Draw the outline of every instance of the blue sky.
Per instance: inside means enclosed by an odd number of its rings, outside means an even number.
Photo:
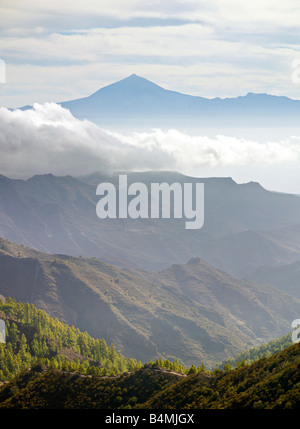
[[[300,4],[297,0],[278,1],[274,0],[247,1],[237,0],[185,1],[89,0],[40,2],[33,0],[2,0],[0,4],[0,56],[6,63],[6,84],[0,84],[1,106],[16,107],[35,102],[60,101],[86,96],[104,86],[119,80],[133,73],[145,77],[166,88],[190,94],[208,97],[222,97],[243,95],[249,92],[265,92],[300,99],[300,82],[292,78],[292,73],[297,71],[292,65],[299,68],[300,51],[299,34]]]

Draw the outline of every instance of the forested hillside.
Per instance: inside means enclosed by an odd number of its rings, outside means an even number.
[[[110,377],[89,376],[56,369],[50,370],[37,363],[31,370],[25,371],[12,381],[0,388],[0,408],[36,408],[48,409],[58,408],[131,409],[225,409],[295,409],[300,407],[300,344],[298,343],[268,358],[263,358],[250,365],[242,365],[236,369],[216,370],[212,372],[196,371],[186,375],[181,374],[149,364],[130,373],[125,373],[118,376]]]
[[[126,358],[116,351],[114,345],[108,346],[104,339],[94,339],[90,335],[49,316],[43,311],[38,309],[32,304],[18,302],[8,297],[4,303],[0,298],[0,318],[5,321],[6,329],[6,344],[0,344],[0,381],[9,380],[38,361],[49,368],[73,371],[85,374],[110,375],[118,374],[125,371],[131,371],[141,366],[135,359]]]
[[[286,349],[267,358],[263,358],[249,365],[243,365],[236,369],[221,371],[217,370],[212,374],[206,377],[199,373],[190,376],[160,393],[142,405],[146,408],[189,408],[212,409],[218,408],[225,409],[282,408],[299,408],[300,402],[300,343],[291,346]]]
[[[278,339],[273,340],[260,346],[256,347],[246,350],[232,358],[228,360],[221,365],[217,367],[221,369],[226,365],[226,367],[230,366],[233,367],[237,367],[243,364],[250,364],[264,357],[268,357],[276,353],[285,349],[293,344],[292,339],[291,333],[283,336]]]
[[[33,408],[161,408],[294,408],[300,405],[300,344],[290,345],[291,339],[290,334],[257,348],[251,349],[224,364],[221,369],[207,371],[204,365],[187,367],[176,361],[164,360],[160,358],[143,365],[135,360],[124,357],[118,353],[113,345],[108,346],[103,339],[96,339],[51,317],[31,304],[19,302],[8,297],[5,301],[0,300],[0,318],[6,322],[6,344],[0,344],[0,407]],[[251,365],[246,363],[255,360]]]

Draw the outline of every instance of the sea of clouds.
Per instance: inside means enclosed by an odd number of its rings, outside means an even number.
[[[109,172],[118,171],[173,170],[184,172],[203,167],[265,165],[300,160],[300,137],[294,136],[278,141],[260,142],[223,135],[217,135],[213,138],[203,135],[191,135],[172,129],[165,131],[154,129],[149,132],[137,132],[127,136],[106,130],[87,120],[80,120],[74,117],[70,111],[53,102],[44,104],[34,104],[32,109],[24,110],[0,108],[0,173],[12,178],[28,178],[36,174],[51,173],[55,175],[69,175],[76,176],[88,174],[98,171]]]

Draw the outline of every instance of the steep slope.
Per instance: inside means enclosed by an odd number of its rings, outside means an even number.
[[[262,266],[257,269],[255,273],[253,273],[251,277],[252,281],[256,281],[257,283],[272,284],[284,291],[296,297],[300,298],[300,261],[296,261],[296,262],[289,264],[277,266]]]
[[[144,127],[174,127],[191,126],[204,127],[209,124],[221,126],[240,125],[277,126],[297,125],[300,111],[300,101],[288,98],[264,94],[249,93],[244,96],[223,99],[217,98],[210,99],[198,96],[187,95],[165,89],[142,77],[134,74],[120,81],[102,88],[91,95],[80,99],[58,103],[68,109],[77,117],[81,119],[86,118],[103,126],[115,127],[124,126],[137,128]],[[26,105],[25,109],[31,107]]]
[[[38,361],[49,368],[62,369],[86,374],[113,375],[142,367],[135,359],[129,359],[117,353],[113,345],[108,347],[103,339],[94,339],[85,332],[81,332],[73,326],[69,326],[51,317],[31,304],[18,302],[8,297],[3,303],[0,299],[0,318],[5,321],[6,338],[4,343],[0,343],[0,383],[12,379],[22,371],[28,369]]]
[[[258,360],[275,354],[285,349],[293,344],[292,334],[291,332],[277,339],[275,339],[269,342],[256,347],[245,350],[241,353],[237,355],[225,362],[224,362],[216,367],[222,369],[229,367],[238,367],[244,364],[250,364]]]
[[[114,377],[94,377],[57,370],[49,370],[36,366],[22,374],[14,380],[0,389],[0,408],[17,408],[52,409],[65,408],[106,409],[124,407],[130,408],[135,407],[137,401],[144,402],[160,391],[184,378],[186,376],[158,368],[144,368],[131,374],[129,373]]]
[[[148,272],[131,269],[123,270],[93,258],[88,259],[59,255],[49,255],[11,243],[6,240],[0,240],[0,294],[32,303],[49,314],[80,328],[96,338],[104,338],[108,344],[113,343],[124,355],[145,361],[160,356],[181,358],[186,365],[204,363],[208,368],[231,357],[247,347],[254,346],[289,332],[291,321],[299,316],[300,301],[271,286],[258,285],[235,278],[210,266],[200,259],[194,259],[184,265],[175,265],[161,272]]]

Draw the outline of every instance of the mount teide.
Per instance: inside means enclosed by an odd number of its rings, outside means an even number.
[[[275,96],[267,94],[256,94],[251,92],[246,95],[232,98],[209,98],[184,94],[166,89],[142,77],[133,74],[128,77],[110,85],[104,87],[89,96],[74,100],[58,102],[64,107],[70,110],[75,117],[82,119],[88,119],[103,127],[116,128],[128,128],[133,129],[159,127],[166,128],[171,127],[187,129],[193,128],[222,127],[251,127],[255,126],[262,127],[274,127],[297,126],[300,112],[300,101],[281,96]],[[32,108],[30,106],[26,106],[22,109]]]

